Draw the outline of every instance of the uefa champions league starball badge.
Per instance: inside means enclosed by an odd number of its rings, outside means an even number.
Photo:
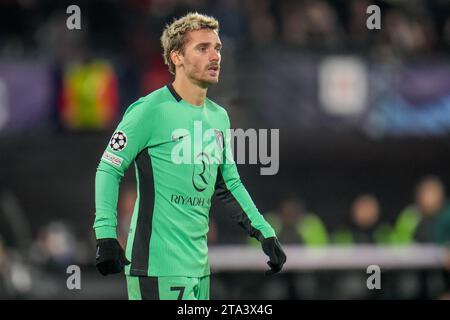
[[[109,145],[112,150],[117,151],[121,151],[126,147],[127,141],[127,137],[125,133],[121,131],[118,131],[114,133],[110,141]]]

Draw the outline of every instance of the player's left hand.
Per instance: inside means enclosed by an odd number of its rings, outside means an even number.
[[[280,243],[276,237],[270,237],[262,240],[261,242],[262,248],[264,252],[270,259],[267,263],[270,268],[265,274],[266,276],[274,274],[280,272],[283,266],[287,259],[286,255],[282,249]]]

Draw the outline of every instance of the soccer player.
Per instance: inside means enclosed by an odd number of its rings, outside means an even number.
[[[267,275],[281,271],[286,258],[273,229],[261,215],[241,182],[235,163],[230,159],[230,123],[226,110],[206,97],[208,86],[218,83],[219,77],[222,45],[218,34],[219,24],[214,18],[196,13],[189,13],[166,27],[161,38],[165,62],[175,78],[173,82],[141,98],[129,106],[104,152],[97,170],[95,184],[96,213],[94,226],[97,242],[96,266],[103,275],[125,271],[129,299],[209,299],[210,269],[208,259],[207,236],[211,198],[215,193],[227,206],[232,216],[247,233],[261,242],[262,248],[269,258]],[[138,186],[138,193],[132,219],[125,253],[116,239],[117,214],[116,210],[120,180],[131,163],[134,163]],[[202,132],[214,132],[201,138],[216,148],[186,148],[197,133],[200,123]],[[174,150],[181,150],[182,158],[192,160],[181,162],[174,157]]]

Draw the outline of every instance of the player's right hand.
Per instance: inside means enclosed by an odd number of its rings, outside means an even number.
[[[124,251],[119,243],[117,239],[111,238],[104,239],[97,239],[96,263],[96,267],[101,274],[105,276],[109,274],[113,274],[122,272],[125,266],[131,263],[126,259]]]

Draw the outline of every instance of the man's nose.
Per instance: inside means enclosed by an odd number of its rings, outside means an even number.
[[[220,52],[219,54],[216,50],[212,50],[212,54],[210,56],[210,61],[220,61]]]

